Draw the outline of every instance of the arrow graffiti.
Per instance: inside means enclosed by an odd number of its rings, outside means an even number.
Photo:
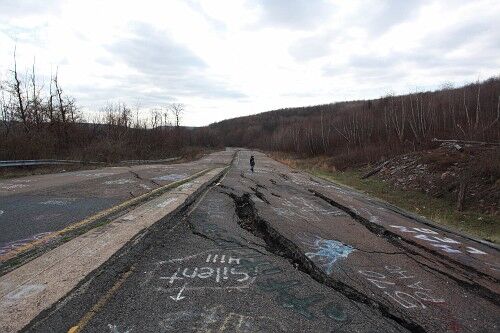
[[[181,300],[185,298],[185,296],[181,296],[181,295],[185,288],[187,284],[188,283],[185,283],[180,290],[178,294],[174,297],[175,296],[170,296],[170,298],[177,302],[177,301]]]

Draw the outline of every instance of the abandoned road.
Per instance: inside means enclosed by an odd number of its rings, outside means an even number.
[[[115,203],[113,195],[123,199],[129,191],[140,191],[140,184],[152,186],[150,180],[174,174],[190,175],[214,164],[231,164],[183,207],[155,223],[141,237],[129,242],[84,279],[58,302],[37,315],[22,332],[108,332],[112,333],[167,332],[500,332],[500,254],[497,247],[432,225],[426,221],[352,190],[289,168],[258,152],[226,150],[194,163],[140,169],[140,178],[122,172],[102,178],[93,178],[83,186],[65,185],[66,192],[60,194],[41,187],[39,193],[50,193],[49,198],[34,199],[31,193],[0,194],[1,207],[7,217],[12,209],[31,224],[7,232],[17,223],[1,221],[2,242],[30,236],[38,211],[38,201],[80,197],[84,192],[86,200],[77,201],[81,207],[74,219],[83,218],[93,206],[92,198],[99,197],[97,210]],[[70,211],[58,210],[65,205],[48,205],[44,214],[64,214],[55,221],[65,221]],[[108,181],[115,181],[120,190],[104,195]],[[249,172],[249,155],[255,155],[256,164],[255,173]],[[15,301],[30,292],[33,288],[1,302]],[[19,211],[24,204],[37,209]],[[36,233],[47,230],[41,227]]]
[[[0,239],[0,259],[16,249],[80,221],[100,211],[107,209],[153,190],[188,177],[205,169],[228,164],[232,156],[230,152],[219,152],[205,157],[197,161],[186,163],[170,165],[157,164],[153,165],[138,165],[87,170],[47,175],[33,176],[0,181]]]

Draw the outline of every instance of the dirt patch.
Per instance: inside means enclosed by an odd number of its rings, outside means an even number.
[[[443,197],[453,201],[458,199],[460,190],[464,190],[464,208],[492,215],[499,216],[500,188],[500,147],[466,147],[460,151],[454,148],[440,147],[436,149],[401,155],[391,160],[376,176],[389,183],[398,189],[405,190],[409,189],[423,192],[434,197]]]

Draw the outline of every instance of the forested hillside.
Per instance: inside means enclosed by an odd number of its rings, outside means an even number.
[[[161,158],[180,154],[190,149],[220,148],[224,146],[248,147],[296,154],[303,157],[328,156],[338,169],[381,160],[405,152],[414,151],[430,147],[433,138],[471,140],[499,143],[500,139],[500,77],[458,88],[447,88],[432,92],[421,92],[398,96],[388,96],[374,100],[353,101],[314,106],[283,109],[227,120],[201,128],[184,128],[178,124],[184,106],[179,103],[152,109],[148,118],[139,118],[139,112],[122,103],[110,104],[102,107],[102,116],[95,119],[87,119],[77,106],[77,101],[63,92],[56,76],[42,89],[36,83],[34,69],[32,76],[21,77],[13,70],[14,75],[0,86],[0,159],[71,158],[108,161],[139,158]]]
[[[224,121],[210,125],[210,133],[218,138],[223,145],[259,148],[268,151],[279,151],[293,153],[306,157],[325,155],[331,156],[336,166],[343,167],[369,162],[374,162],[397,154],[431,147],[433,138],[471,140],[487,142],[500,142],[500,76],[480,83],[471,84],[458,88],[447,87],[433,92],[421,92],[398,96],[391,95],[374,100],[354,101],[306,107],[283,109]]]

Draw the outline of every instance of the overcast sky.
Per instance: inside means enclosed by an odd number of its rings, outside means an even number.
[[[345,100],[375,98],[391,92],[398,93],[437,88],[447,81],[456,85],[500,74],[500,0],[441,1],[393,0],[368,1],[266,0],[149,1],[99,0],[58,1],[54,0],[0,0],[0,75],[4,79],[13,63],[13,50],[17,43],[18,66],[24,69],[30,67],[35,57],[38,74],[48,76],[57,66],[64,90],[75,97],[84,111],[90,113],[109,101],[121,101],[146,108],[173,102],[186,103],[185,125],[205,125],[215,121],[284,107],[310,105]]]

